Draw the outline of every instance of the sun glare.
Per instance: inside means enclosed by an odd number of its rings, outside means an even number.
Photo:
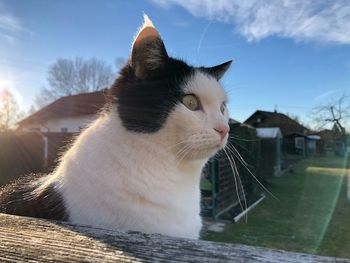
[[[19,105],[22,105],[23,101],[23,98],[21,94],[14,88],[14,84],[12,80],[6,78],[2,78],[1,74],[0,76],[0,106],[1,106],[3,101],[6,100],[7,97],[9,93],[12,93],[16,100]]]

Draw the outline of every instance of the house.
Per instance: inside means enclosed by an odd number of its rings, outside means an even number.
[[[282,149],[284,153],[297,154],[302,154],[308,152],[316,152],[312,150],[308,151],[306,149],[307,146],[313,147],[315,143],[310,143],[306,142],[306,140],[315,140],[315,138],[309,138],[305,136],[310,135],[311,131],[307,128],[295,120],[282,113],[276,111],[272,112],[258,110],[250,116],[244,123],[248,124],[256,128],[279,128],[283,136],[283,140]],[[305,140],[301,146],[300,140]],[[302,147],[304,150],[300,151],[300,147]]]
[[[106,90],[96,91],[96,92],[73,95],[63,97],[55,101],[29,116],[19,122],[16,132],[20,134],[35,133],[42,138],[38,141],[38,147],[42,148],[43,168],[47,170],[53,169],[57,163],[59,154],[71,141],[76,133],[93,121],[98,118],[98,112],[103,108],[107,101]]]
[[[295,133],[291,133],[285,137],[286,140],[290,142],[288,146],[287,151],[289,153],[295,153],[303,156],[307,156],[314,155],[319,152],[318,146],[317,148],[317,143],[320,139],[320,136],[316,134],[307,134]]]
[[[17,130],[25,132],[32,131],[55,133],[75,133],[80,131],[85,126],[93,121],[97,118],[97,114],[103,107],[107,101],[106,90],[102,90],[96,92],[79,94],[77,95],[66,96],[59,99],[46,106],[19,122]]]
[[[256,128],[269,128],[278,127],[283,135],[286,136],[293,133],[297,133],[306,134],[309,130],[295,120],[292,119],[286,115],[276,111],[272,112],[258,110],[250,116],[244,123],[248,124]]]

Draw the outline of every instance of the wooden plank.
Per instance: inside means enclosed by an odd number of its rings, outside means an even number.
[[[24,261],[29,262],[45,261],[66,262],[190,262],[290,262],[350,262],[350,260],[326,257],[261,248],[242,245],[237,245],[168,237],[155,234],[151,235],[135,232],[124,233],[58,222],[0,214],[0,262]]]

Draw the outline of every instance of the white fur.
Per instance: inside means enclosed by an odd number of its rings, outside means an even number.
[[[153,23],[152,22],[148,16],[148,15],[144,13],[143,18],[144,18],[144,22],[142,26],[142,28],[149,27],[154,27]]]
[[[216,80],[198,72],[186,84],[185,89],[190,93],[194,93],[201,100],[203,111],[191,111],[181,104],[177,105],[175,110],[170,114],[164,126],[157,132],[153,134],[136,133],[125,130],[115,108],[98,119],[78,137],[74,144],[63,157],[61,163],[51,178],[60,188],[71,221],[103,228],[120,230],[124,231],[131,230],[191,238],[198,238],[201,227],[200,208],[200,191],[199,187],[201,171],[210,156],[216,153],[218,149],[225,145],[227,138],[223,141],[214,129],[216,125],[227,124],[228,120],[227,110],[224,115],[220,111],[221,104],[226,98],[222,88]]]

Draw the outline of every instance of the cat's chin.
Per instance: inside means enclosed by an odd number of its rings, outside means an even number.
[[[206,148],[198,149],[192,151],[186,156],[186,160],[201,160],[208,159],[216,155],[219,151],[225,147],[225,145],[217,145],[210,147]]]

